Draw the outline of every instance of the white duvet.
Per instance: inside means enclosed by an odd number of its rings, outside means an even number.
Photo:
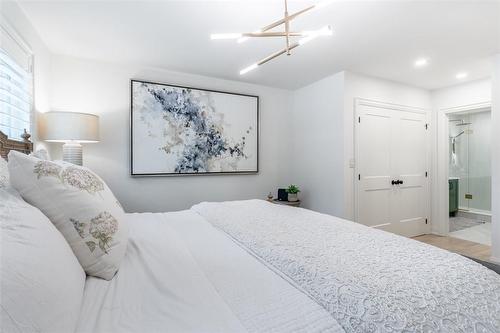
[[[347,332],[500,332],[500,276],[477,263],[458,255],[412,240],[330,216],[303,209],[275,205],[261,200],[250,200],[218,203],[204,203],[194,206],[194,210],[277,273],[287,279],[328,311]]]
[[[318,304],[272,271],[193,211],[182,211],[162,214],[132,214],[127,216],[130,230],[130,236],[126,255],[116,276],[110,281],[92,277],[87,278],[77,332],[302,332],[344,332],[336,320]]]
[[[414,241],[337,218],[301,209],[270,204],[259,200],[218,203],[205,203],[194,206],[191,210],[164,214],[133,214],[127,216],[130,230],[130,237],[126,255],[116,276],[110,281],[88,277],[77,332],[389,332],[500,332],[500,277],[495,273],[461,256]]]

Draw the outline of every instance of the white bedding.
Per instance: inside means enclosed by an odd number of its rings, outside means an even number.
[[[279,206],[256,200],[248,201],[200,204],[187,211],[159,214],[127,214],[130,231],[130,237],[126,255],[116,276],[110,281],[92,277],[87,278],[77,332],[357,332],[500,332],[500,277],[482,266],[458,255],[414,241],[333,217],[295,208]]]
[[[217,203],[202,203],[192,208],[208,221],[266,264],[322,305],[338,322],[348,332],[500,332],[500,276],[477,263],[458,255],[415,241],[334,217],[296,208],[274,205],[261,200],[249,200]]]
[[[83,302],[77,332],[258,332],[344,332],[332,316],[314,301],[273,272],[193,211],[182,211],[162,214],[132,214],[127,216],[130,230],[129,243],[125,257],[117,274],[110,282],[89,276],[86,282]]]

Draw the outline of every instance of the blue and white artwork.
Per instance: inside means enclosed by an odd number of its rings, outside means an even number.
[[[132,80],[131,131],[131,175],[174,175],[230,173],[258,173],[258,97],[205,90]]]

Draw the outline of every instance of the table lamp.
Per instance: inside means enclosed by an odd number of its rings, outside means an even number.
[[[82,148],[81,143],[94,143],[99,141],[99,116],[91,114],[72,112],[64,112],[54,111],[42,114],[39,130],[41,139],[50,142],[64,142],[63,149],[63,160],[78,165],[82,165]]]

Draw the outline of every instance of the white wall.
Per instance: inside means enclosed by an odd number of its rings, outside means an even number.
[[[52,110],[62,110],[93,113],[100,115],[101,131],[101,143],[84,145],[84,164],[97,172],[108,184],[128,212],[137,211],[167,211],[185,209],[201,201],[216,201],[255,198],[265,198],[267,194],[282,185],[287,166],[287,158],[286,141],[289,136],[288,128],[289,102],[290,92],[267,87],[137,66],[129,65],[120,65],[79,59],[63,56],[54,56],[52,60],[52,89],[51,100]],[[129,174],[129,160],[130,138],[129,134],[130,102],[130,82],[131,78],[233,92],[260,95],[260,174],[254,175],[194,176],[132,178]],[[52,149],[52,155],[57,158],[61,150],[60,145]]]
[[[431,109],[431,101],[430,94],[427,90],[414,87],[390,81],[349,72],[345,72],[345,79],[344,112],[344,156],[343,161],[345,198],[344,211],[344,216],[348,219],[354,219],[354,183],[355,179],[354,170],[351,166],[349,161],[354,160],[354,127],[355,115],[354,104],[356,98],[362,98],[382,102],[426,109],[430,115]]]
[[[35,124],[38,113],[48,111],[50,108],[49,98],[51,85],[51,77],[50,73],[51,67],[51,53],[18,5],[13,1],[0,1],[0,20],[3,19],[30,48],[33,53],[34,71],[34,94]],[[36,126],[32,127],[33,141],[37,143],[35,148],[44,148],[43,143],[37,141],[37,135]]]
[[[436,110],[456,107],[461,106],[469,105],[491,101],[491,79],[483,79],[436,90],[431,92],[433,108]]]
[[[108,183],[127,211],[162,211],[184,209],[195,203],[205,200],[226,200],[250,198],[265,198],[269,192],[286,185],[284,181],[287,170],[287,150],[290,92],[266,87],[136,66],[120,65],[82,60],[61,56],[52,55],[15,1],[2,1],[0,5],[0,19],[4,18],[31,48],[34,54],[34,98],[36,114],[52,110],[63,110],[95,113],[101,115],[101,142],[94,145],[86,145],[84,156],[86,165],[97,171]],[[129,110],[130,104],[129,81],[134,78],[205,88],[260,95],[260,173],[256,175],[136,178],[129,177]],[[53,158],[60,158],[61,146],[56,144],[47,145],[37,140],[36,125],[32,130],[37,148],[48,147]]]
[[[293,109],[291,127],[291,150],[289,164],[293,167],[289,179],[290,183],[298,184],[302,191],[300,195],[304,207],[318,211],[338,216],[343,216],[344,210],[343,150],[343,137],[344,97],[343,93],[344,79],[344,73],[339,73],[297,90],[293,94]]]

